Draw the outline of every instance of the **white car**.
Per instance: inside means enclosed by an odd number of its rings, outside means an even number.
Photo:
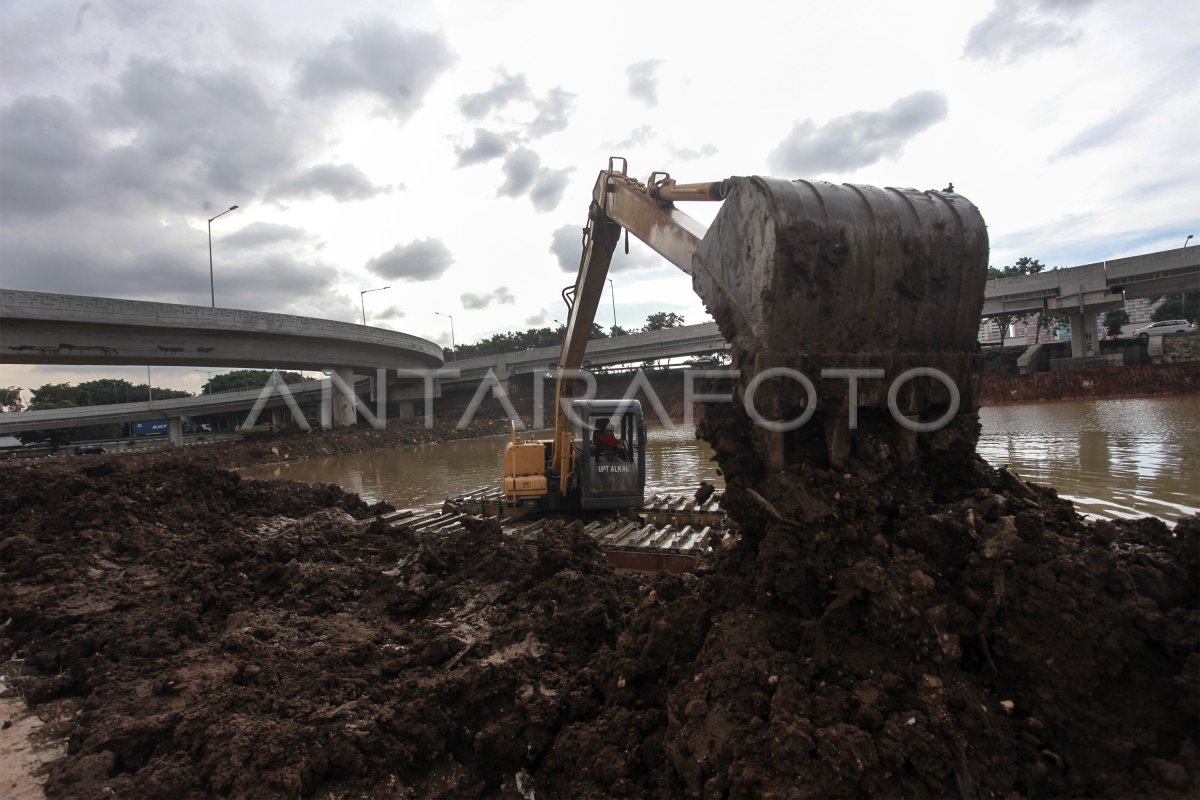
[[[1133,334],[1135,336],[1147,338],[1150,336],[1155,336],[1178,333],[1187,333],[1196,330],[1194,326],[1186,320],[1180,319],[1174,320],[1167,320],[1156,322],[1149,326],[1135,330]]]

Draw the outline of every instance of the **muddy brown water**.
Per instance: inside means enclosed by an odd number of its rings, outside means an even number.
[[[1200,510],[1200,403],[1193,396],[1146,399],[1077,401],[984,407],[981,411],[982,433],[977,451],[993,465],[1009,465],[1026,479],[1055,487],[1061,496],[1071,499],[1081,514],[1109,519],[1155,516],[1170,522]],[[454,442],[251,467],[240,471],[246,477],[335,483],[371,502],[383,499],[400,507],[437,507],[446,495],[497,483],[502,472],[504,435]],[[647,494],[692,491],[700,479],[723,485],[708,444],[695,438],[694,428],[680,425],[672,429],[652,428],[649,435]]]

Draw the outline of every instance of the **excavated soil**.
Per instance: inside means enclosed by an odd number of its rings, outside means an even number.
[[[336,790],[395,797],[464,797],[494,794],[547,750],[561,726],[596,709],[595,691],[579,672],[602,648],[612,646],[640,594],[634,579],[616,576],[586,538],[567,529],[541,542],[536,555],[486,525],[460,536],[424,540],[386,532],[373,515],[385,511],[331,486],[249,481],[213,468],[178,465],[128,472],[110,462],[78,475],[13,472],[3,488],[0,609],[12,684],[33,705],[70,697],[69,754],[50,771],[47,793],[57,797],[303,796]]]
[[[561,525],[526,548],[482,523],[465,535],[421,538],[387,531],[373,517],[382,511],[334,487],[252,481],[209,467],[181,464],[134,469],[98,462],[77,473],[12,470],[0,491],[0,608],[9,681],[34,708],[56,708],[70,750],[50,768],[47,792],[52,797],[540,797],[1191,797],[1197,792],[1197,709],[1200,704],[1199,520],[1191,518],[1172,531],[1154,520],[1086,525],[1052,492],[982,465],[939,491],[913,489],[935,481],[913,474],[882,481],[801,467],[784,476],[757,475],[759,489],[729,498],[744,520],[744,539],[698,577],[618,575],[578,530]],[[727,447],[747,435],[738,418],[711,414],[707,433]]]

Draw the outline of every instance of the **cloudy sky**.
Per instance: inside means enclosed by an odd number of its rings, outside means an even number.
[[[501,331],[565,320],[559,290],[573,281],[592,184],[610,155],[624,155],[640,179],[659,169],[686,183],[752,173],[928,189],[951,183],[980,207],[989,226],[994,266],[1028,255],[1059,267],[1180,246],[1188,233],[1200,234],[1200,38],[1200,5],[1190,0],[948,0],[944,2],[615,2],[611,3],[259,0],[180,2],[170,0],[0,1],[0,287],[208,305],[208,218],[239,205],[212,223],[217,305],[360,321],[364,299],[369,322],[449,344],[448,314],[461,344]],[[689,323],[708,319],[685,277],[634,241],[612,272],[618,324],[634,328],[655,310],[681,312]],[[0,385],[33,386],[118,371],[0,366]],[[195,390],[206,376],[192,370],[165,371],[154,382]],[[689,206],[689,214],[710,221],[714,206]],[[613,317],[611,297],[596,319],[607,326]]]

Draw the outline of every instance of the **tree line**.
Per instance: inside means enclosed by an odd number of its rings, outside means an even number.
[[[555,327],[532,327],[525,330],[499,333],[472,344],[458,345],[453,351],[449,348],[443,348],[445,361],[461,358],[483,357],[546,347],[561,347],[565,339],[565,325],[560,324]],[[647,316],[645,325],[639,328],[627,329],[613,325],[607,331],[599,324],[593,323],[590,339],[599,339],[671,328],[682,326],[685,321],[684,316],[671,312],[657,312]]]

